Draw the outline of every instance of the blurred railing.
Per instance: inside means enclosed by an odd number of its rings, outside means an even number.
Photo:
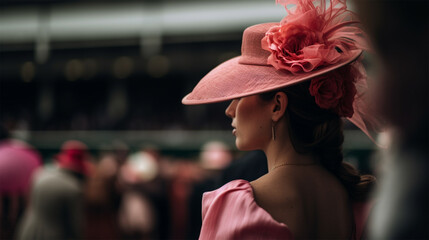
[[[202,146],[206,143],[213,140],[225,142],[238,157],[242,152],[238,151],[235,146],[235,138],[231,135],[231,131],[221,130],[202,130],[196,131],[174,130],[158,130],[156,131],[16,131],[12,132],[12,136],[19,139],[24,140],[32,145],[41,152],[45,162],[51,162],[54,155],[58,153],[59,148],[64,141],[72,139],[80,140],[86,143],[92,152],[96,154],[100,151],[109,149],[116,142],[124,143],[132,153],[144,146],[156,146],[164,156],[168,156],[172,159],[197,160]],[[377,147],[364,133],[359,130],[344,130],[345,139],[343,149],[345,160],[358,168],[363,173],[371,173],[373,170],[373,163],[372,159]]]
[[[108,144],[116,140],[121,141],[134,148],[147,144],[155,145],[163,149],[191,150],[191,151],[199,149],[205,143],[212,140],[222,141],[234,148],[234,138],[229,130],[200,130],[196,131],[176,130],[146,130],[144,131],[14,131],[12,135],[16,138],[29,142],[36,148],[58,148],[65,140],[75,139],[83,141],[91,148],[97,149],[104,144]],[[371,150],[376,148],[375,144],[363,133],[359,130],[345,130],[345,141],[343,146],[345,150]]]

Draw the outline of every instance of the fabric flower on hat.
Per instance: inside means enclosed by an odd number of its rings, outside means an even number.
[[[310,85],[309,90],[311,95],[315,97],[315,101],[318,106],[324,109],[331,109],[340,116],[347,117],[352,117],[354,112],[353,107],[353,103],[355,96],[357,92],[353,76],[356,72],[352,65],[347,66],[343,67],[312,79]]]
[[[272,27],[267,31],[265,36],[261,41],[261,47],[271,53],[266,62],[279,70],[285,70],[295,74],[302,72],[310,72],[321,66],[326,66],[334,64],[348,57],[349,50],[358,49],[367,49],[363,31],[357,26],[358,22],[354,14],[348,10],[344,0],[335,0],[329,1],[321,0],[317,1],[311,0],[277,0],[277,3],[284,5],[288,15],[280,23],[280,25]],[[287,8],[289,4],[297,5],[292,9]]]

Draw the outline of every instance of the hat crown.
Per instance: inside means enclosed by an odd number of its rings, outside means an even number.
[[[266,32],[273,26],[278,25],[278,23],[262,23],[264,24],[259,24],[251,26],[245,29],[243,33],[241,52],[242,53],[239,62],[241,64],[264,65],[268,65],[267,60],[270,55],[270,52],[263,49],[261,45],[261,41],[265,36]]]

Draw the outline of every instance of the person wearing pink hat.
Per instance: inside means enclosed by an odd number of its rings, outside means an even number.
[[[13,239],[17,224],[22,216],[22,213],[25,209],[27,205],[31,180],[33,175],[42,164],[42,158],[39,152],[32,146],[25,142],[16,139],[10,138],[9,133],[5,127],[0,123],[0,217],[0,239]]]
[[[47,168],[37,172],[33,182],[31,194],[31,202],[17,233],[18,239],[81,239],[83,235],[83,185],[85,178],[91,171],[90,153],[86,145],[79,141],[71,140],[64,143],[59,154],[55,156],[58,167],[51,169]]]
[[[236,138],[235,144],[239,150],[263,150],[267,158],[268,173],[254,181],[235,180],[214,191],[205,193],[203,197],[201,239],[361,239],[367,215],[369,192],[375,181],[373,176],[359,174],[355,168],[343,161],[342,147],[343,141],[342,118],[348,119],[372,139],[372,133],[379,125],[378,120],[372,113],[366,98],[367,87],[365,70],[362,65],[362,52],[367,48],[365,36],[354,13],[348,10],[344,0],[319,1],[307,0],[276,0],[284,6],[288,14],[281,22],[260,24],[249,27],[243,32],[242,55],[221,64],[203,77],[190,94],[183,98],[182,103],[190,105],[211,103],[232,100],[225,112],[232,120],[233,134]]]

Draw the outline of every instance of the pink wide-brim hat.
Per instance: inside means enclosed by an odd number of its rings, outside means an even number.
[[[362,54],[362,50],[351,50],[337,63],[308,72],[304,72],[296,74],[283,70],[278,70],[266,62],[271,52],[264,50],[261,46],[261,41],[264,37],[266,32],[272,27],[280,23],[264,23],[249,27],[243,32],[242,49],[242,55],[231,59],[219,65],[202,78],[192,91],[182,99],[182,103],[186,105],[192,105],[212,103],[225,101],[280,89],[310,79],[346,65],[356,60]]]
[[[353,116],[346,118],[359,128],[375,143],[376,133],[380,131],[381,127],[380,120],[374,113],[369,103],[367,82],[365,70],[362,65],[361,58],[363,51],[359,44],[355,45],[360,46],[341,53],[341,58],[333,64],[320,66],[307,72],[303,71],[296,73],[282,69],[276,69],[268,60],[271,53],[263,48],[261,42],[271,28],[280,23],[264,23],[248,27],[244,32],[242,41],[241,56],[233,58],[219,65],[202,78],[192,91],[182,99],[182,103],[186,105],[194,105],[220,102],[248,96],[276,90],[311,79],[315,77],[332,71],[346,65],[355,63],[361,75],[353,80],[357,91],[353,104]]]

